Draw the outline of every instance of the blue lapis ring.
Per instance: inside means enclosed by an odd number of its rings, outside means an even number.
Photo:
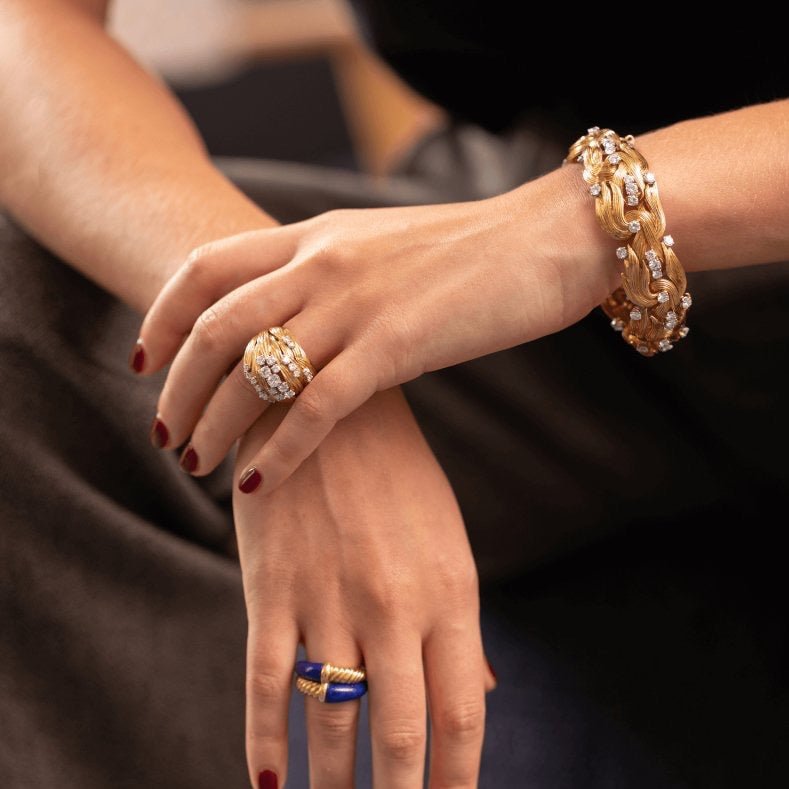
[[[297,661],[296,666],[296,687],[303,694],[311,697],[323,703],[339,703],[358,699],[367,692],[366,672],[364,668],[347,668],[335,666],[329,663],[321,663],[306,661]]]
[[[303,694],[314,698],[322,703],[339,703],[356,700],[367,693],[367,682],[362,682],[349,684],[337,683],[320,683],[297,676],[296,681],[296,688]]]

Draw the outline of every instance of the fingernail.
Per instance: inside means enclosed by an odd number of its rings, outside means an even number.
[[[259,774],[258,783],[259,789],[278,789],[278,780],[275,772],[268,770],[264,770]]]
[[[192,473],[196,470],[198,463],[198,456],[190,442],[187,446],[181,456],[179,463],[182,470],[188,473]]]
[[[489,661],[486,659],[487,666],[489,671],[493,677],[493,678],[497,683],[498,681],[497,675]]]
[[[259,486],[262,480],[262,477],[260,473],[256,468],[253,467],[244,472],[240,479],[238,486],[240,491],[244,493],[251,493]]]
[[[153,421],[150,432],[150,441],[154,447],[160,449],[165,447],[169,439],[169,431],[165,425],[158,416]]]
[[[129,359],[129,367],[136,373],[140,373],[144,367],[145,355],[143,344],[141,339],[138,339],[131,352]]]

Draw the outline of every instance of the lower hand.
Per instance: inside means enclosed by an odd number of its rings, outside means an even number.
[[[366,665],[375,787],[422,787],[428,707],[431,721],[430,786],[476,787],[484,725],[484,688],[492,681],[484,660],[479,625],[477,579],[462,520],[447,480],[427,447],[402,395],[395,390],[380,394],[337,426],[315,454],[280,488],[267,497],[236,495],[234,506],[249,619],[247,753],[253,786],[263,770],[273,771],[283,786],[287,763],[287,717],[297,645],[301,640],[310,660],[352,667]],[[352,787],[359,702],[325,705],[305,697],[312,789]],[[242,441],[236,473],[242,473],[258,446],[274,429],[283,409],[271,409]]]
[[[210,472],[266,406],[245,379],[241,365],[220,385],[222,374],[239,359],[249,338],[268,327],[286,324],[321,372],[297,399],[275,433],[251,462],[264,473],[264,490],[273,490],[310,454],[337,422],[378,391],[434,370],[554,332],[578,320],[615,287],[616,266],[597,263],[598,234],[591,206],[575,204],[586,195],[579,177],[568,168],[496,198],[460,204],[332,212],[298,224],[242,234],[199,248],[162,292],[145,319],[141,333],[151,372],[175,356],[158,408],[175,445],[190,436],[200,462],[194,473]]]

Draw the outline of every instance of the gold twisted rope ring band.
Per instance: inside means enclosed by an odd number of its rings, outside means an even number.
[[[321,702],[325,702],[326,695],[328,687],[328,683],[320,683],[300,677],[296,677],[296,686],[298,691],[305,695],[316,699]]]
[[[247,345],[243,359],[244,375],[262,400],[270,402],[279,402],[294,399],[316,375],[315,369],[301,346],[292,336],[288,330],[282,327],[272,327],[261,332],[251,339]]]
[[[321,672],[321,683],[341,683],[346,684],[366,681],[366,670],[363,668],[346,668],[334,666],[329,663],[324,663]]]
[[[359,699],[367,693],[367,682],[347,683],[338,683],[318,682],[297,675],[296,682],[297,690],[304,695],[311,697],[322,703],[342,703]]]

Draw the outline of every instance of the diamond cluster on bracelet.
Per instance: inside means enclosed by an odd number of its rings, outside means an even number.
[[[609,316],[612,329],[622,334],[623,339],[642,355],[649,356],[671,350],[676,342],[689,334],[685,319],[693,300],[687,290],[685,273],[673,249],[675,239],[665,231],[665,220],[658,193],[657,178],[635,146],[635,139],[630,135],[621,137],[611,130],[592,127],[570,149],[566,161],[581,163],[583,177],[589,192],[596,202],[596,213],[602,227],[619,241],[615,254],[621,265],[622,287],[616,289],[601,306]]]

